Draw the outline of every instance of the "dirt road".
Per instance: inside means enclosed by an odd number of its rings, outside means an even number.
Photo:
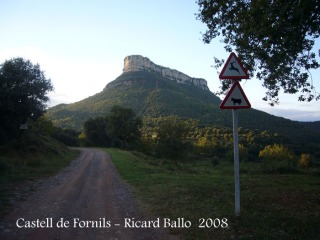
[[[13,211],[1,220],[0,225],[0,239],[61,239],[65,240],[72,239],[147,239],[169,239],[163,230],[152,225],[148,220],[156,220],[147,216],[140,211],[138,205],[130,192],[130,187],[121,180],[111,160],[109,155],[102,151],[94,149],[81,149],[81,154],[79,158],[71,163],[71,165],[56,175],[48,179],[42,180],[36,185],[34,192],[28,195],[26,200],[17,203]],[[145,221],[152,226],[144,228],[138,227],[144,222],[137,222],[137,227],[132,227],[132,221],[129,225],[124,223],[131,220]]]

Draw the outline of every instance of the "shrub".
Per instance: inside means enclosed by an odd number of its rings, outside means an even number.
[[[269,145],[264,148],[264,149],[260,151],[259,156],[259,157],[263,159],[263,170],[264,172],[273,173],[284,173],[293,172],[297,171],[296,166],[295,157],[293,153],[287,148],[282,145],[278,144],[274,144],[273,146]]]
[[[299,167],[305,169],[309,169],[311,161],[311,157],[310,154],[302,154],[300,157],[300,158],[298,162]]]

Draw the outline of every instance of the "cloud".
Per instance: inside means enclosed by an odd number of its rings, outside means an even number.
[[[291,120],[300,121],[320,121],[320,112],[317,110],[316,109],[312,110],[305,110],[297,108],[296,109],[284,108],[280,108],[270,107],[268,108],[264,107],[260,107],[256,109],[258,109],[260,110],[276,116],[283,117]]]

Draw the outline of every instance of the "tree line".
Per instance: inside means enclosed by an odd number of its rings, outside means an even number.
[[[137,144],[140,137],[140,128],[142,124],[142,121],[140,117],[136,116],[132,109],[116,105],[111,108],[110,112],[107,116],[103,117],[90,118],[84,123],[83,130],[79,137],[81,144],[87,146],[109,147],[132,148]]]
[[[213,165],[215,165],[222,161],[233,162],[233,138],[232,129],[226,127],[214,126],[201,126],[198,120],[190,119],[183,119],[176,116],[169,116],[156,118],[146,117],[142,120],[130,109],[119,106],[115,106],[106,117],[99,117],[87,120],[84,125],[83,132],[80,136],[81,140],[81,144],[88,146],[113,147],[121,147],[132,150],[137,150],[162,161],[171,162],[194,161],[195,159],[204,158],[211,160]],[[261,162],[265,172],[281,172],[296,171],[298,166],[307,170],[312,164],[318,167],[320,152],[312,144],[306,145],[302,148],[293,144],[289,144],[288,138],[277,133],[267,131],[263,131],[239,128],[239,144],[240,157],[242,161],[253,162]],[[125,139],[126,131],[133,133],[132,137]],[[109,119],[116,119],[117,126],[110,124]],[[119,133],[117,136],[110,134],[115,132]],[[126,112],[126,117],[121,115]],[[114,115],[115,110],[119,113]]]

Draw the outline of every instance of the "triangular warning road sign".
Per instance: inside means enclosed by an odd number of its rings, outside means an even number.
[[[226,62],[219,76],[220,79],[237,79],[235,80],[244,79],[249,79],[249,76],[246,70],[238,58],[235,53],[232,52]]]
[[[235,81],[231,88],[224,99],[220,105],[220,108],[223,109],[244,109],[251,108],[251,105],[241,87],[241,86],[238,81]]]

